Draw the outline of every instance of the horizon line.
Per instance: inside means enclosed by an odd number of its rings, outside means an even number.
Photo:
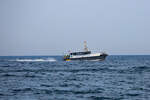
[[[109,54],[111,55],[107,55],[110,56],[150,56],[150,54]],[[10,56],[12,57],[15,56],[13,57],[17,56],[15,57],[19,56],[17,57],[22,56],[64,56],[62,55],[0,55],[0,57],[6,57]]]

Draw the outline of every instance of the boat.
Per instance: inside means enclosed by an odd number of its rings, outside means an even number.
[[[88,50],[87,46],[87,42],[85,40],[84,43],[84,51],[80,52],[71,52],[68,54],[64,55],[63,59],[64,61],[79,60],[93,60],[100,61],[105,60],[105,58],[109,55],[107,53],[103,52],[96,53],[92,53],[92,52]]]

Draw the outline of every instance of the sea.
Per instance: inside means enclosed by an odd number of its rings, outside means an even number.
[[[103,61],[68,61],[66,62],[62,60],[62,56],[1,56],[0,59],[0,100],[150,100],[150,55],[110,55]]]

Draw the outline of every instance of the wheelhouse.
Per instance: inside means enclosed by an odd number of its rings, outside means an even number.
[[[91,51],[87,51],[85,52],[73,52],[69,54],[71,55],[82,55],[91,54]]]

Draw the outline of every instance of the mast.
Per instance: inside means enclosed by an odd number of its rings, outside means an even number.
[[[87,52],[88,50],[87,43],[88,42],[84,41],[84,51]]]

